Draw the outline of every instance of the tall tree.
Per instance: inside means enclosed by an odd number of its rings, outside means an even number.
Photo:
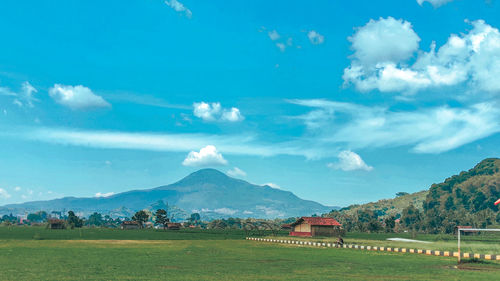
[[[155,220],[157,224],[162,225],[164,229],[169,221],[169,220],[167,216],[167,211],[163,209],[158,209],[155,214]]]
[[[90,215],[87,221],[87,224],[90,225],[99,226],[103,225],[104,221],[102,215],[100,213],[94,212],[94,213]]]
[[[143,210],[136,212],[134,216],[133,215],[132,220],[136,221],[140,226],[142,228],[145,222],[149,219],[149,215]]]
[[[73,211],[69,211],[68,213],[68,217],[67,221],[71,228],[79,228],[83,226],[83,220],[81,219],[77,216],[75,214]]]

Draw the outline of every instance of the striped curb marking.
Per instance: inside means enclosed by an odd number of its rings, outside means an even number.
[[[395,248],[387,247],[369,246],[350,244],[344,244],[341,246],[335,243],[313,242],[309,241],[287,240],[280,240],[264,238],[248,237],[245,239],[247,240],[276,243],[303,245],[322,247],[329,247],[340,248],[359,249],[363,250],[384,251],[390,252],[413,253],[429,255],[451,257],[458,257],[459,253],[457,252],[430,250],[417,249],[409,248]],[[500,260],[500,255],[483,254],[471,253],[461,253],[461,257],[466,258],[470,258],[492,260]]]

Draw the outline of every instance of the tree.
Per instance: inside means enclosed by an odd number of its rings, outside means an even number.
[[[143,210],[136,212],[134,216],[133,215],[132,220],[136,221],[140,226],[142,228],[145,222],[149,219],[149,215]]]
[[[74,212],[73,211],[69,211],[68,213],[68,217],[67,221],[71,228],[81,228],[83,225],[83,220],[76,216]]]
[[[382,228],[382,226],[380,222],[376,219],[372,219],[368,222],[367,227],[367,229],[371,232],[377,232],[381,230]]]
[[[155,214],[155,220],[156,224],[162,225],[164,229],[169,221],[168,217],[167,216],[167,211],[163,209],[158,209]]]
[[[90,215],[87,221],[87,224],[90,225],[99,226],[103,225],[104,221],[102,215],[100,213],[94,212],[94,213]]]
[[[199,213],[193,213],[192,215],[191,213],[190,220],[190,221],[194,223],[198,222],[201,218],[201,217]]]
[[[394,231],[395,223],[395,217],[393,216],[389,216],[384,220],[386,231],[387,232],[392,232]]]
[[[407,195],[410,193],[406,192],[397,192],[396,195],[396,197],[405,196],[403,195]]]
[[[407,207],[407,208],[403,209],[401,220],[402,221],[404,226],[412,230],[412,237],[416,236],[415,235],[415,231],[419,229],[422,218],[422,216],[419,210],[411,204]]]
[[[27,216],[27,220],[31,222],[36,222],[40,223],[45,221],[47,218],[47,213],[44,211],[40,211],[35,213],[31,213]]]

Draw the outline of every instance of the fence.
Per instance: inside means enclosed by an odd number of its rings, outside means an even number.
[[[437,256],[453,257],[470,258],[490,260],[500,260],[500,255],[489,255],[472,253],[468,253],[449,251],[429,250],[423,249],[405,248],[385,247],[373,246],[369,246],[350,244],[346,244],[340,245],[335,243],[327,242],[323,242],[303,241],[297,240],[277,239],[263,238],[247,237],[246,240],[275,243],[288,244],[308,246],[318,247],[337,248],[344,248],[364,250],[393,252],[422,254]]]

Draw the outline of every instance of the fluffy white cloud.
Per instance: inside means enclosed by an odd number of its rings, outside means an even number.
[[[1,188],[0,189],[0,199],[9,199],[11,196],[5,189]]]
[[[227,174],[232,177],[246,177],[247,173],[237,167],[235,167],[232,169],[227,171]]]
[[[379,36],[380,32],[367,27],[371,25],[378,25],[388,20],[382,19],[378,21],[373,21],[358,30],[351,40],[353,44],[354,56],[349,67],[345,69],[343,78],[346,85],[352,83],[360,91],[378,90],[382,92],[394,92],[410,94],[426,89],[436,89],[441,87],[462,86],[466,88],[465,92],[473,93],[482,92],[498,95],[500,94],[500,67],[500,33],[498,29],[491,26],[480,20],[472,22],[472,28],[469,32],[458,35],[452,34],[446,43],[437,50],[434,42],[429,52],[418,51],[418,36],[401,36],[398,41],[396,37],[391,40]],[[382,43],[389,52],[371,53],[367,40],[359,40],[359,33],[366,33],[362,37],[371,37],[376,38],[372,44],[376,51],[379,40],[386,41]],[[400,26],[396,30],[406,30],[407,35],[414,34],[410,24],[402,21],[397,21]],[[408,64],[407,60],[418,52],[418,56],[412,64]],[[388,28],[385,32],[390,33],[392,28]]]
[[[338,162],[336,163],[329,163],[327,166],[330,168],[335,169],[339,169],[345,171],[351,171],[360,170],[369,171],[373,170],[373,167],[367,165],[360,156],[356,153],[349,150],[343,150],[345,151],[341,151],[338,155]]]
[[[378,20],[370,20],[365,26],[358,28],[354,35],[348,39],[352,44],[353,56],[358,63],[362,65],[374,66],[379,63],[390,62],[396,62],[409,59],[418,48],[420,39],[417,34],[413,31],[411,23],[401,20],[397,20],[389,16],[387,19],[381,18]]]
[[[18,192],[21,191],[21,187],[17,186],[14,188],[14,191]]]
[[[324,42],[324,36],[313,30],[310,30],[307,35],[311,43],[316,45],[321,44]]]
[[[194,110],[193,112],[195,116],[200,118],[206,121],[215,121],[219,116],[221,111],[221,107],[220,103],[209,103],[202,102],[198,103],[193,103]]]
[[[434,6],[435,7],[439,7],[449,2],[454,1],[452,0],[417,0],[418,4],[422,6],[424,2],[428,2]]]
[[[99,192],[95,194],[95,197],[102,198],[109,197],[115,194],[114,192],[103,193]]]
[[[233,107],[229,110],[224,110],[224,111],[221,117],[221,120],[225,121],[234,122],[242,121],[244,118],[239,109],[234,107]]]
[[[317,145],[347,145],[352,148],[383,147],[390,147],[407,145],[412,146],[414,152],[423,153],[438,153],[450,150],[500,132],[500,106],[493,102],[483,102],[464,107],[454,107],[444,106],[425,108],[409,111],[392,111],[384,107],[370,107],[324,100],[295,100],[291,103],[315,108],[312,112],[298,117],[307,127],[313,135]],[[340,119],[346,122],[334,122]]]
[[[193,103],[193,113],[195,116],[200,118],[207,122],[222,121],[234,122],[243,121],[244,117],[238,108],[233,107],[230,109],[223,109],[219,102],[211,103],[202,102],[198,103]]]
[[[182,164],[185,166],[193,166],[197,167],[202,166],[211,166],[226,165],[227,161],[223,157],[221,153],[217,151],[216,147],[212,145],[207,145],[206,147],[202,148],[199,152],[191,151],[183,162]]]
[[[191,10],[186,7],[180,2],[176,0],[172,0],[168,1],[165,1],[165,4],[176,11],[177,12],[179,12],[184,13],[187,18],[192,18],[192,14]]]
[[[74,110],[83,110],[92,108],[107,107],[112,106],[100,96],[96,95],[88,88],[81,85],[73,86],[63,85],[59,84],[55,84],[52,88],[49,89],[49,93],[50,97],[60,104],[68,107]]]

